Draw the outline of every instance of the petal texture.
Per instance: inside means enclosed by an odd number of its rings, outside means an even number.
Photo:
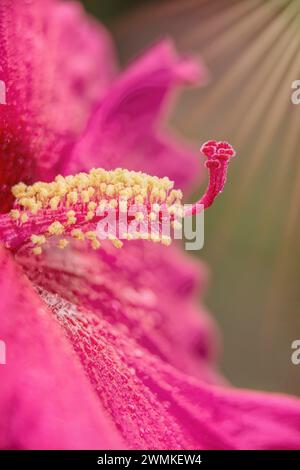
[[[2,104],[0,104],[0,209],[4,210],[11,185],[21,180],[28,182],[38,178],[51,178],[76,137],[83,128],[93,105],[103,94],[116,72],[113,50],[109,36],[102,26],[84,14],[80,5],[75,2],[63,2],[55,0],[34,0],[27,2],[20,0],[2,0],[0,7],[0,72]]]
[[[299,448],[300,440],[300,400],[274,394],[254,393],[207,385],[183,374],[138,346],[134,340],[115,327],[91,313],[80,309],[59,297],[39,288],[39,292],[42,298],[51,308],[72,344],[101,401],[118,427],[129,447],[148,449],[174,449],[178,448],[217,449],[292,449]]]
[[[0,365],[0,449],[61,449],[84,448],[117,448],[125,445],[118,436],[114,426],[109,420],[89,382],[86,378],[72,350],[64,339],[58,326],[46,306],[42,303],[28,281],[6,250],[0,248],[0,267],[1,271],[0,284],[0,339],[6,343],[7,357],[6,365]]]
[[[49,249],[39,258],[24,256],[17,259],[24,265],[27,274],[33,282],[42,286],[53,293],[57,293],[69,301],[93,311],[98,316],[119,327],[125,332],[135,338],[138,344],[185,372],[199,377],[209,382],[219,382],[220,378],[215,371],[215,364],[218,350],[216,328],[203,306],[199,309],[195,293],[204,285],[204,271],[195,266],[193,262],[184,257],[176,247],[162,247],[142,241],[138,242],[126,242],[120,251],[107,243],[97,252],[87,249],[83,250],[82,244],[76,249],[72,247],[64,250],[63,257],[61,250]]]

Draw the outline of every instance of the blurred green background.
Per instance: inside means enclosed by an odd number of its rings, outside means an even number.
[[[134,56],[160,37],[171,36],[180,51],[201,55],[210,72],[210,82],[204,88],[183,92],[172,115],[172,125],[197,145],[210,138],[229,140],[237,148],[239,155],[230,169],[230,182],[222,196],[205,217],[205,245],[199,256],[207,262],[211,272],[210,284],[205,300],[220,327],[223,339],[223,349],[220,359],[222,370],[235,385],[300,394],[300,368],[291,363],[291,342],[300,338],[299,240],[300,188],[300,107],[291,103],[291,82],[300,78],[300,0],[168,0],[162,1],[112,0],[85,0],[85,7],[107,25],[115,40],[121,64],[125,64]]]

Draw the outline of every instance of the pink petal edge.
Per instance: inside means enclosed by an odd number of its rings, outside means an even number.
[[[168,98],[171,92],[180,85],[201,82],[205,73],[203,65],[191,59],[178,57],[170,40],[165,40],[154,46],[146,53],[134,61],[118,78],[100,101],[93,113],[87,127],[76,145],[69,161],[64,168],[64,174],[72,173],[96,167],[108,169],[119,167],[142,171],[159,176],[167,176],[174,181],[177,186],[183,188],[195,182],[195,178],[199,179],[199,159],[197,153],[177,140],[169,133],[158,128],[158,121],[164,116]]]

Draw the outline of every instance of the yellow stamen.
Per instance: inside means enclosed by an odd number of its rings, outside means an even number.
[[[42,248],[39,246],[37,246],[32,249],[32,253],[36,255],[40,255],[42,252]]]
[[[59,239],[58,246],[59,248],[64,249],[69,243],[70,242],[66,239],[61,239],[60,241]]]
[[[137,212],[135,216],[135,219],[138,221],[143,221],[144,219],[144,214],[141,212]]]
[[[158,213],[166,207],[172,217],[177,217],[182,211],[181,201],[182,195],[181,191],[173,190],[173,182],[166,178],[160,178],[143,173],[125,170],[118,168],[111,171],[100,169],[93,169],[88,173],[81,173],[64,177],[59,174],[52,183],[38,182],[30,186],[20,182],[11,189],[16,199],[14,207],[10,214],[11,219],[19,224],[27,222],[32,215],[39,214],[39,211],[46,210],[45,220],[49,220],[49,226],[43,226],[40,217],[32,218],[32,224],[41,223],[40,232],[31,236],[32,243],[36,245],[33,249],[38,248],[52,236],[68,235],[75,239],[83,241],[86,237],[90,241],[93,248],[98,248],[100,244],[95,231],[84,232],[98,222],[97,216],[102,217],[105,212],[112,208],[125,213],[134,205],[140,206],[145,205],[147,212],[139,209],[135,216],[136,221],[152,222],[158,219]],[[146,233],[127,233],[121,238],[134,239],[150,239],[156,242],[160,241],[165,244],[169,244],[169,238],[162,238],[159,232],[151,236]],[[110,236],[110,241],[117,247],[122,247],[122,242],[115,236]],[[57,242],[59,247],[64,248],[68,242],[65,238]],[[153,205],[149,211],[149,203]],[[56,221],[51,223],[51,219]]]
[[[57,222],[53,222],[48,228],[48,232],[52,235],[60,235],[64,233],[65,229],[63,225],[60,222],[56,221]]]
[[[82,241],[84,240],[85,236],[83,232],[79,229],[73,229],[71,232],[71,236],[76,239]]]
[[[75,211],[71,210],[69,211],[68,211],[66,215],[67,215],[67,221],[68,225],[72,225],[76,223],[77,220],[75,216]]]
[[[157,218],[157,214],[153,212],[152,211],[149,215],[149,217],[151,221],[155,221]]]
[[[31,237],[31,242],[36,245],[41,245],[45,243],[46,241],[46,239],[44,235],[37,235],[33,234]]]
[[[91,245],[94,250],[98,249],[99,247],[100,249],[101,243],[96,239],[92,239],[91,241]]]
[[[20,214],[21,215],[19,210],[11,210],[10,213],[10,217],[14,220],[18,220],[20,218]]]
[[[85,234],[86,238],[89,240],[96,240],[97,238],[97,233],[94,231],[87,231]]]
[[[95,214],[93,211],[88,211],[88,212],[85,218],[86,221],[92,220],[94,218]]]
[[[23,214],[22,212],[20,219],[22,223],[24,223],[28,221],[28,215],[24,212]]]

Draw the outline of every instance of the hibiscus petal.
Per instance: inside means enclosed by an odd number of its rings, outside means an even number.
[[[184,83],[192,83],[202,78],[204,73],[203,66],[190,59],[178,57],[172,47],[172,43],[166,40],[155,46],[146,54],[137,60],[117,79],[96,108],[85,131],[76,146],[70,160],[64,170],[65,174],[88,169],[94,166],[100,166],[106,169],[110,169],[119,166],[125,168],[144,171],[150,174],[170,177],[179,187],[183,188],[195,181],[195,176],[199,175],[199,164],[197,154],[188,147],[176,141],[175,137],[157,128],[158,121],[162,114],[171,91],[177,86]]]
[[[6,247],[23,254],[29,251],[39,256],[45,248],[57,246],[65,248],[73,237],[92,244],[92,248],[100,248],[104,255],[99,257],[81,249],[75,267],[73,251],[62,257],[59,252],[57,267],[52,268],[52,261],[55,251],[51,251],[44,264],[32,262],[25,257],[23,261],[29,275],[41,277],[42,272],[47,283],[50,269],[54,272],[54,286],[43,285],[54,292],[58,291],[72,300],[76,294],[78,303],[99,311],[105,308],[106,314],[116,322],[122,322],[126,328],[136,331],[143,344],[186,371],[199,374],[207,380],[215,380],[210,365],[215,354],[214,331],[204,313],[200,317],[194,303],[189,302],[189,295],[196,286],[196,266],[191,270],[187,261],[174,250],[170,252],[151,248],[141,243],[131,250],[130,246],[118,255],[109,253],[107,243],[99,242],[95,228],[102,216],[95,209],[99,203],[103,204],[103,197],[111,198],[111,191],[122,187],[127,195],[132,185],[137,195],[137,190],[143,191],[142,200],[150,200],[155,195],[156,206],[161,197],[174,209],[174,197],[181,198],[180,192],[171,189],[174,185],[166,178],[160,179],[137,173],[130,174],[119,169],[113,172],[102,170],[92,170],[92,174],[81,174],[64,179],[61,175],[53,184],[37,183],[32,186],[27,186],[22,183],[13,188],[16,199],[13,211],[8,215],[0,215],[0,235]],[[147,216],[156,215],[149,207],[149,213],[142,214],[145,225],[144,234],[148,237]],[[89,282],[97,277],[106,270],[105,283]],[[111,310],[111,298],[114,298],[121,308]],[[122,247],[122,241],[116,238],[111,239],[113,246]],[[164,243],[169,241],[158,237],[156,241]],[[116,204],[116,211],[122,201],[113,200]],[[96,268],[94,272],[86,269],[89,265]],[[65,271],[69,272],[70,280],[66,279]],[[115,285],[118,285],[117,296],[115,294]],[[177,342],[176,355],[173,345]],[[93,210],[87,208],[93,203]],[[203,362],[203,367],[199,367],[199,362]],[[184,328],[181,324],[184,317]],[[52,209],[52,201],[56,204]],[[127,185],[124,190],[124,180]]]
[[[141,242],[126,242],[120,251],[106,244],[97,252],[86,249],[79,245],[77,249],[73,246],[64,250],[64,256],[60,256],[62,251],[53,249],[46,250],[39,258],[18,255],[18,261],[24,265],[27,274],[32,281],[76,304],[91,310],[111,323],[120,326],[123,331],[133,336],[140,345],[182,370],[209,382],[220,382],[220,378],[215,371],[215,364],[217,355],[216,328],[204,308],[197,305],[196,292],[204,283],[204,269],[190,261],[174,247],[167,248],[140,241]]]
[[[7,248],[15,249],[38,235],[40,243],[43,234],[42,245],[48,239],[60,235],[71,236],[80,229],[88,237],[92,236],[98,247],[100,246],[97,237],[100,221],[104,224],[107,218],[119,218],[118,230],[114,231],[114,223],[109,224],[109,229],[112,242],[121,247],[122,243],[119,238],[138,238],[144,237],[154,239],[169,245],[171,241],[171,230],[163,230],[163,225],[178,222],[176,218],[182,217],[183,209],[181,203],[182,191],[173,189],[173,182],[166,177],[161,179],[139,172],[131,172],[119,168],[113,171],[106,171],[102,169],[93,169],[88,173],[82,173],[64,178],[61,174],[51,183],[39,182],[30,186],[20,183],[12,188],[12,192],[15,196],[14,209],[8,214],[0,215],[0,238]],[[139,229],[136,224],[136,216],[142,225]],[[156,227],[150,227],[154,219]]]
[[[93,390],[78,364],[75,355],[63,338],[56,323],[33,290],[27,278],[23,275],[6,250],[0,248],[0,269],[6,274],[0,278],[0,339],[6,343],[7,363],[0,366],[0,448],[26,449],[103,448],[120,447],[124,445],[97,399]]]
[[[300,443],[300,400],[278,395],[248,392],[210,386],[184,375],[138,346],[134,340],[104,320],[87,311],[82,311],[58,296],[39,288],[42,298],[50,307],[64,329],[98,394],[99,398],[118,427],[129,447],[148,449],[192,448],[203,449],[283,449],[298,448]]]
[[[62,2],[54,0],[34,0],[30,2],[3,0],[0,6],[0,54],[1,58],[0,77],[3,95],[5,86],[6,104],[0,104],[0,210],[4,210],[10,187],[15,183],[21,180],[28,182],[38,178],[52,178],[55,168],[74,139],[83,128],[92,107],[106,89],[116,72],[113,48],[108,34],[102,26],[84,14],[79,4],[71,2]],[[52,170],[42,171],[46,168]]]

